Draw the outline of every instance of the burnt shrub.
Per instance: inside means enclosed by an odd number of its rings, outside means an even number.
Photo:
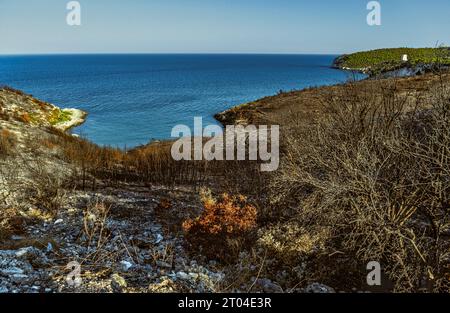
[[[225,261],[230,261],[236,258],[242,250],[246,248],[250,243],[257,225],[257,209],[246,201],[248,200],[242,195],[234,196],[223,194],[219,199],[215,199],[208,190],[202,189],[201,194],[201,198],[204,208],[203,213],[198,217],[194,219],[188,219],[183,224],[183,228],[185,232],[185,237],[190,248],[199,252],[209,258]]]

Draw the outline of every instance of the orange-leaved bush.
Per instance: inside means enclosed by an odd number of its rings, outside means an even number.
[[[209,190],[202,189],[200,194],[204,209],[203,213],[197,218],[186,220],[183,224],[183,229],[185,232],[185,237],[190,247],[200,252],[207,257],[222,260],[231,260],[238,256],[240,251],[249,243],[257,225],[257,209],[252,205],[248,203],[246,197],[241,195],[235,196],[224,194],[218,199],[214,198]]]

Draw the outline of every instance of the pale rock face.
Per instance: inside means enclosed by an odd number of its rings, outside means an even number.
[[[191,277],[186,273],[181,271],[182,272],[178,272],[176,275],[176,277],[182,280],[187,280]]]
[[[165,239],[164,238],[161,234],[158,233],[156,236],[156,244],[158,244]]]
[[[408,62],[408,58],[409,59],[407,54],[406,54],[402,56],[402,61],[404,62]]]

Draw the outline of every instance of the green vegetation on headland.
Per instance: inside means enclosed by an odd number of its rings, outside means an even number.
[[[427,65],[429,66],[450,65],[450,48],[441,47],[439,48],[404,48],[382,49],[360,52],[339,56],[334,62],[333,66],[341,69],[354,70],[360,71],[371,75],[375,75],[397,70],[403,68],[413,68]],[[404,55],[407,55],[407,61],[402,60]]]
[[[49,119],[50,124],[54,126],[55,125],[62,123],[64,123],[69,122],[72,118],[73,113],[70,111],[64,110],[58,109],[60,108],[55,108],[51,115]]]

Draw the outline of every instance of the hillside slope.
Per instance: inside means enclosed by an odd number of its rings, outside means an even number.
[[[76,109],[61,109],[52,104],[39,100],[18,90],[6,87],[0,87],[0,118],[3,120],[18,121],[33,126],[51,126],[64,131],[83,123],[87,115],[86,112]]]

